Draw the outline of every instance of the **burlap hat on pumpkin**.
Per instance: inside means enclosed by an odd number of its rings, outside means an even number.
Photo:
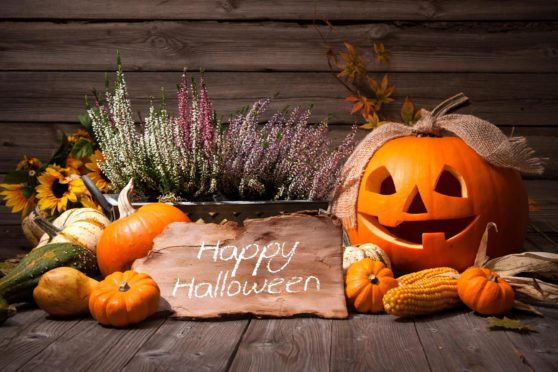
[[[444,101],[431,111],[421,110],[421,117],[417,123],[411,126],[393,122],[386,123],[375,129],[362,140],[348,159],[341,172],[342,183],[335,189],[331,208],[331,212],[339,218],[346,229],[356,229],[356,209],[359,186],[366,166],[377,150],[385,143],[393,139],[406,136],[452,136],[459,137],[481,157],[490,164],[497,167],[512,168],[524,174],[543,174],[543,158],[534,157],[534,150],[527,146],[525,137],[508,137],[495,125],[472,115],[446,114],[448,112],[467,102],[468,98],[464,94],[460,93]]]

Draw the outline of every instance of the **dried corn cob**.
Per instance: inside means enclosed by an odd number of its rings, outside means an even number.
[[[449,277],[441,276],[430,278],[422,279],[413,284],[394,288],[388,291],[383,298],[383,303],[385,310],[388,314],[395,315],[401,317],[409,317],[433,313],[446,309],[456,307],[460,302],[457,290],[457,279]]]
[[[445,274],[455,274],[456,278],[459,274],[458,271],[452,268],[448,267],[439,267],[435,268],[427,269],[417,272],[410,273],[399,277],[397,280],[400,286],[409,285],[413,284],[421,280],[438,276]]]

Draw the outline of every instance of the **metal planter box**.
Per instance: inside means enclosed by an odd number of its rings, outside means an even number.
[[[201,218],[206,222],[220,223],[223,219],[241,222],[245,219],[267,217],[292,212],[323,209],[324,210],[328,208],[328,201],[322,201],[294,200],[290,201],[234,201],[212,202],[181,202],[171,203],[186,213],[193,222]],[[110,195],[105,195],[106,200],[110,203],[114,211],[117,211],[117,195]],[[132,202],[133,207],[139,207],[147,202]]]

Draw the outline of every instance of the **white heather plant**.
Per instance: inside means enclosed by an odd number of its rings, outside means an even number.
[[[217,195],[230,200],[287,200],[298,199],[327,200],[338,181],[341,166],[352,151],[355,132],[354,128],[337,149],[331,150],[332,144],[327,135],[327,123],[309,124],[310,110],[300,108],[276,113],[262,126],[259,121],[269,105],[269,99],[256,101],[251,108],[231,117],[227,126],[222,126],[215,113],[202,77],[198,88],[193,81],[189,84],[184,73],[178,89],[178,112],[176,116],[169,115],[163,102],[158,110],[151,104],[148,115],[138,126],[134,123],[122,69],[119,62],[113,93],[107,90],[104,101],[98,99],[96,106],[88,110],[94,133],[105,160],[98,165],[111,182],[113,191],[120,191],[133,176],[137,190],[146,196],[162,196],[166,198],[188,200],[209,200]]]

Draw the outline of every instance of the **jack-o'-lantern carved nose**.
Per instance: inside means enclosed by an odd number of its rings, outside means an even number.
[[[422,199],[419,192],[418,189],[407,211],[407,213],[412,214],[418,214],[427,213],[427,210]]]

